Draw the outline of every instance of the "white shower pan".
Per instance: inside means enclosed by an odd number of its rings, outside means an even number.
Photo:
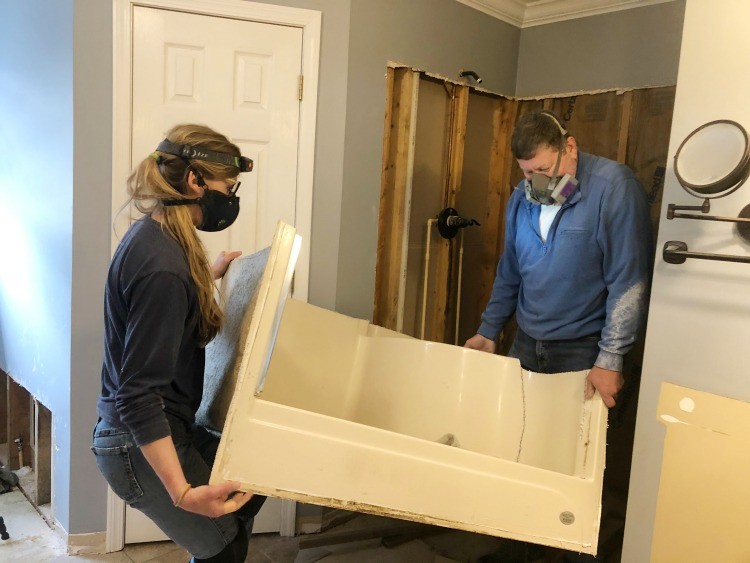
[[[287,297],[299,242],[292,227],[280,223],[260,285],[247,311],[233,376],[228,377],[222,392],[230,395],[220,445],[210,482],[239,481],[243,489],[281,498],[433,524],[596,554],[606,442],[607,410],[597,393],[590,401],[583,398],[586,373],[538,374],[522,370],[517,360],[453,346],[421,341]]]

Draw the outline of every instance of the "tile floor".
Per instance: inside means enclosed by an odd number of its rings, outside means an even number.
[[[252,537],[246,563],[312,563],[318,561],[325,563],[470,563],[479,561],[483,556],[494,553],[503,545],[503,540],[488,536],[434,527],[423,527],[397,520],[361,514],[353,514],[349,520],[323,533],[287,538],[274,534],[257,534]],[[12,563],[73,561],[78,562],[155,563],[184,563],[190,560],[188,554],[171,542],[130,545],[120,552],[108,554],[73,556],[67,555],[62,541],[19,490],[0,495],[0,516],[4,517],[10,539],[0,542],[0,561]],[[382,535],[383,530],[389,530],[390,544],[386,548]],[[406,535],[391,536],[394,528]],[[510,560],[494,558],[490,561]]]

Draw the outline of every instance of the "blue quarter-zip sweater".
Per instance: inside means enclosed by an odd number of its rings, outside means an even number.
[[[623,356],[632,346],[645,316],[651,264],[651,240],[649,210],[644,190],[630,169],[616,162],[579,151],[576,175],[580,186],[564,204],[551,225],[546,241],[542,240],[539,229],[540,206],[527,200],[521,183],[511,196],[507,207],[504,248],[488,303],[478,333],[495,340],[508,319],[515,311],[518,327],[536,340],[568,340],[601,333],[600,352],[594,365],[621,372]]]

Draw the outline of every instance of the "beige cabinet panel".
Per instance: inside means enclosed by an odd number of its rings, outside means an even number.
[[[750,404],[740,401],[663,382],[658,407],[658,419],[667,426],[656,512],[651,560],[657,563],[719,561],[730,563],[743,563],[750,560],[750,536],[747,531],[747,524],[750,519],[750,447]]]
[[[292,227],[280,225],[243,331],[236,376],[229,379],[223,391],[231,396],[211,482],[238,480],[246,490],[304,502],[378,514],[544,544],[587,553],[596,553],[606,441],[607,411],[598,395],[586,402],[583,397],[586,373],[538,374],[523,370],[515,359],[407,337],[343,315],[287,298],[292,275],[295,237]]]

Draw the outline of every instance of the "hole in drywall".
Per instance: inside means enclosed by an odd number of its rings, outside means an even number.
[[[0,448],[0,463],[8,466],[19,478],[19,487],[26,497],[36,506],[49,505],[51,501],[51,441],[52,413],[27,390],[9,375],[0,370]]]

